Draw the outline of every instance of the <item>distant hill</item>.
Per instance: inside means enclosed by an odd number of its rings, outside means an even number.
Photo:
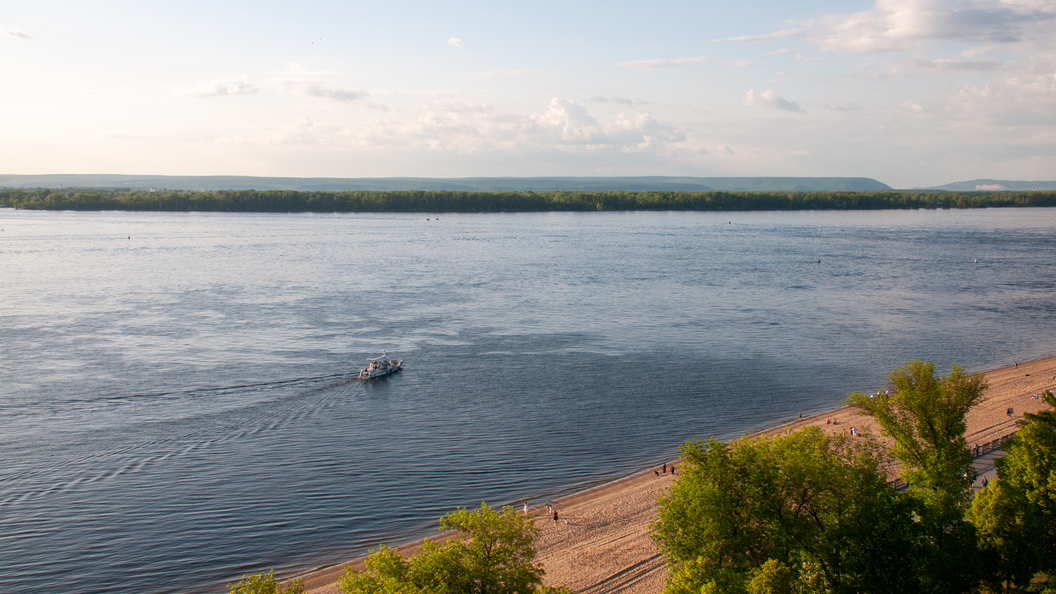
[[[317,178],[226,176],[181,176],[78,174],[54,174],[50,175],[0,175],[0,187],[19,188],[89,188],[123,189],[234,190],[252,189],[261,190],[332,191],[365,190],[395,191],[420,190],[474,191],[500,192],[505,191],[659,191],[685,192],[726,191],[821,191],[879,191],[892,190],[887,184],[868,178],[818,177],[669,177],[657,176],[627,177],[508,177],[430,178],[401,177],[389,178]]]
[[[967,181],[956,182],[926,189],[964,192],[969,191],[1050,191],[1056,190],[1056,181],[1020,181],[1004,180],[979,179]]]

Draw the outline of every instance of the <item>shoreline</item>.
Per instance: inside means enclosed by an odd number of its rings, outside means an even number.
[[[604,594],[617,591],[627,594],[654,594],[662,591],[667,566],[652,542],[648,526],[655,514],[656,496],[674,480],[670,473],[658,474],[659,468],[649,467],[622,477],[555,499],[563,523],[553,522],[537,509],[531,510],[541,531],[538,546],[538,561],[545,565],[545,585],[566,585],[581,594]],[[1033,394],[1056,389],[1056,356],[1049,357],[984,371],[988,385],[983,401],[969,413],[967,435],[969,445],[989,442],[1013,431],[1024,412],[1034,412],[1045,408],[1043,401],[1031,399]],[[846,404],[831,410],[816,413],[743,435],[741,439],[775,435],[813,425],[831,433],[859,429],[875,429],[870,419]],[[362,571],[367,556],[360,556],[346,562],[310,569],[289,577],[303,580],[306,594],[338,594],[336,584],[348,567]],[[421,545],[424,538],[392,547],[403,555],[413,554]],[[440,543],[451,535],[439,533],[429,539]],[[1016,411],[1011,417],[1005,413],[1010,406]]]

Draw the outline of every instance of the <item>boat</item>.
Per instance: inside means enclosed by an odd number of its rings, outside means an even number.
[[[367,359],[368,365],[361,369],[356,379],[374,379],[390,375],[399,371],[402,369],[402,360],[387,357],[383,351],[382,357]]]

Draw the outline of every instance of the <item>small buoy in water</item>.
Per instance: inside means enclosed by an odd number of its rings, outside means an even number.
[[[820,264],[820,259],[819,260],[818,258],[817,263]]]
[[[973,263],[977,263],[978,261],[976,258]]]

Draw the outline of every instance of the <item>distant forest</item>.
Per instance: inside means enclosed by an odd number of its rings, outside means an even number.
[[[707,192],[629,191],[478,192],[472,191],[308,191],[274,190],[165,191],[74,189],[0,189],[0,204],[21,209],[98,211],[109,210],[138,211],[261,212],[282,213],[311,212],[436,212],[455,213],[574,211],[749,211],[772,210],[847,210],[1015,207],[1056,207],[1056,191],[1016,192],[871,191],[863,192],[767,192],[711,191]]]

